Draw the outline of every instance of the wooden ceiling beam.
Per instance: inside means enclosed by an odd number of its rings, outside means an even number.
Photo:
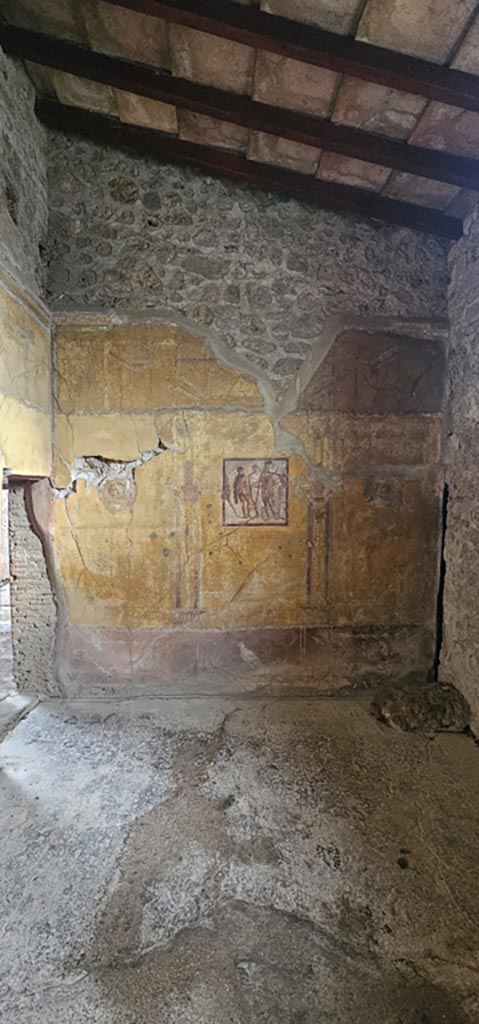
[[[213,174],[234,179],[248,184],[295,197],[334,210],[373,218],[451,239],[458,239],[462,232],[462,221],[438,211],[382,197],[372,192],[328,182],[296,172],[252,161],[240,156],[208,146],[191,143],[151,129],[124,124],[115,118],[78,108],[64,106],[54,99],[37,99],[36,109],[39,119],[46,125],[68,132],[78,133],[99,142],[149,154],[164,162],[173,162],[190,165]]]
[[[66,72],[251,129],[278,136],[300,143],[431,179],[479,191],[479,160],[413,145],[315,117],[311,115],[254,101],[250,97],[227,92],[173,76],[161,70],[89,50],[81,46],[3,23],[0,27],[0,42],[7,53]]]
[[[466,72],[441,66],[427,61],[326,31],[318,27],[294,21],[226,0],[107,0],[112,4],[138,12],[170,21],[263,50],[382,85],[468,110],[479,111],[479,78]]]

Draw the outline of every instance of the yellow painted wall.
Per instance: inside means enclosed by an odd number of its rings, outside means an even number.
[[[0,451],[4,466],[16,474],[28,476],[48,476],[51,468],[51,363],[49,318],[40,304],[3,271],[0,275]]]
[[[75,457],[96,455],[117,460],[131,460],[161,440],[169,449],[135,471],[136,497],[132,504],[113,512],[106,485],[100,488],[78,481],[76,493],[56,503],[56,535],[59,571],[65,586],[69,618],[74,624],[165,628],[187,624],[205,628],[304,621],[305,533],[307,506],[295,489],[306,469],[301,458],[290,459],[290,514],[288,527],[222,527],[222,475],[224,458],[268,458],[275,450],[272,425],[262,411],[263,401],[254,380],[219,365],[206,345],[172,326],[117,326],[113,330],[64,328],[57,337],[58,403],[60,410],[77,409],[56,417],[56,482],[65,485]]]
[[[52,429],[51,394],[52,388],[50,319],[44,307],[18,284],[6,271],[0,269],[0,480],[5,468],[14,474],[29,477],[41,477],[50,475],[52,452]],[[0,576],[5,571],[0,566]],[[2,494],[0,489],[0,512]]]
[[[162,440],[168,449],[135,470],[136,494],[124,484],[89,485],[80,478],[73,493],[56,501],[55,529],[58,563],[70,624],[95,628],[245,628],[261,626],[372,625],[398,626],[430,623],[433,616],[438,533],[439,475],[434,468],[420,473],[415,467],[437,466],[441,456],[441,415],[364,416],[301,410],[288,416],[282,425],[304,444],[304,457],[295,453],[289,457],[289,520],[287,526],[222,526],[222,475],[224,458],[276,458],[289,453],[276,450],[272,423],[263,411],[263,400],[254,378],[220,365],[207,344],[177,327],[152,323],[103,323],[92,319],[59,324],[56,340],[57,398],[54,480],[59,488],[69,485],[76,458],[100,456],[111,460],[132,460]],[[394,485],[384,481],[384,462],[401,468]],[[318,481],[308,467],[308,459],[324,467],[326,483]]]

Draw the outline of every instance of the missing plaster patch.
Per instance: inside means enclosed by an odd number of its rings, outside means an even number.
[[[85,480],[87,489],[93,486],[98,489],[100,499],[103,505],[112,512],[121,511],[133,505],[136,495],[135,471],[140,467],[168,449],[159,437],[158,443],[154,448],[141,452],[136,460],[119,461],[97,456],[81,456],[75,458],[72,471],[71,482],[66,488],[54,488],[55,495],[65,499],[76,492],[78,480]]]

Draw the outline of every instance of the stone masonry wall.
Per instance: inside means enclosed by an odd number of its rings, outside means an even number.
[[[42,543],[32,527],[27,509],[26,485],[22,483],[11,483],[9,490],[9,530],[10,570],[13,580],[10,587],[13,653],[13,672],[15,685],[23,691],[52,693],[57,691],[53,680],[53,673],[56,621],[56,607],[51,588]]]
[[[412,231],[326,212],[303,203],[212,178],[190,169],[174,167],[53,132],[48,143],[50,212],[48,264],[48,300],[55,309],[108,308],[143,311],[154,308],[181,315],[193,323],[213,330],[279,384],[295,373],[329,319],[348,313],[437,318],[446,314],[446,246],[441,241]]]
[[[478,610],[479,546],[479,501],[478,492],[479,434],[479,206],[466,221],[463,238],[451,249],[449,302],[451,331],[450,354],[450,431],[448,445],[447,474],[449,497],[445,553],[446,565],[444,604],[444,641],[441,659],[441,677],[450,680],[465,693],[475,713],[479,717],[479,629]]]
[[[0,49],[0,262],[24,285],[37,294],[43,294],[44,278],[43,260],[48,216],[47,203],[47,184],[44,131],[34,115],[34,88],[20,63],[6,57]]]

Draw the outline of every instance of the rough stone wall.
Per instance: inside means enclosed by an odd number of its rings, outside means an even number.
[[[446,313],[446,247],[441,241],[412,231],[329,213],[298,202],[212,178],[189,169],[173,167],[53,132],[49,139],[50,222],[48,260],[48,300],[55,309],[106,308],[141,310],[156,307],[217,331],[221,338],[280,383],[294,374],[329,319],[347,313],[436,318]]]
[[[5,56],[0,48],[0,262],[23,284],[37,294],[42,294],[44,285],[44,252],[48,215],[45,134],[34,113],[34,88],[20,63]]]
[[[10,570],[13,580],[11,587],[11,609],[14,683],[20,689],[35,692],[56,693],[53,674],[56,621],[56,607],[51,588],[42,543],[32,527],[28,513],[26,485],[22,483],[11,483],[9,490],[9,530]]]
[[[450,354],[450,428],[448,446],[447,471],[449,498],[445,552],[446,568],[444,603],[444,642],[441,657],[441,676],[455,683],[466,695],[477,717],[479,713],[479,629],[478,612],[479,544],[479,509],[478,486],[479,446],[479,206],[466,221],[463,236],[450,252],[450,275],[449,306],[451,331]]]

